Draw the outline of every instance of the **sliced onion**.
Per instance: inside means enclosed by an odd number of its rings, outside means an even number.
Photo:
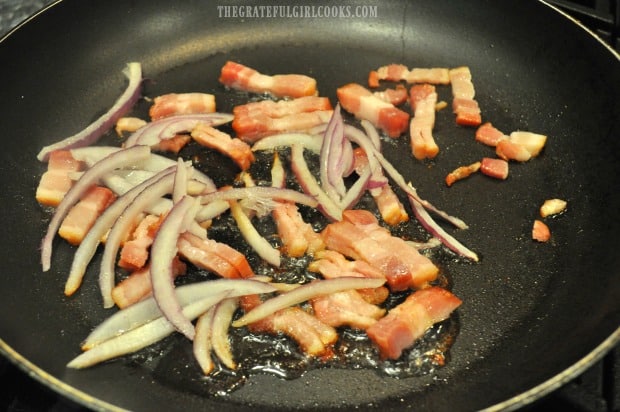
[[[43,271],[48,271],[51,266],[52,244],[55,236],[63,220],[66,216],[71,208],[76,204],[87,190],[104,176],[115,169],[129,165],[136,164],[150,156],[150,148],[143,146],[136,146],[136,147],[119,151],[111,154],[86,171],[78,181],[71,187],[57,207],[48,227],[46,234],[43,239],[41,249],[41,259]]]
[[[229,209],[229,203],[224,200],[215,200],[217,201],[212,201],[207,204],[202,206],[199,210],[196,215],[196,221],[200,222],[204,222],[215,218],[223,213]]]
[[[221,113],[216,112],[214,113],[186,114],[174,115],[150,122],[129,136],[125,142],[125,147],[130,147],[136,145],[147,145],[151,147],[158,145],[161,140],[169,139],[180,133],[188,132],[195,128],[199,123],[204,123],[213,126],[218,126],[230,122],[233,118],[233,114]]]
[[[170,168],[163,171],[131,189],[124,194],[118,197],[114,203],[107,207],[94,223],[78,247],[74,255],[69,275],[65,285],[65,294],[68,296],[73,294],[79,287],[87,267],[95,253],[101,240],[124,211],[144,189],[157,181],[166,175],[174,172],[174,168]]]
[[[211,307],[203,314],[197,320],[195,327],[195,336],[193,342],[193,353],[195,358],[203,373],[207,375],[213,371],[215,364],[212,358],[211,354],[213,347],[212,343],[213,333],[212,325],[215,314],[215,307]]]
[[[175,331],[175,327],[164,317],[158,317],[158,318],[111,339],[105,341],[81,354],[68,363],[66,367],[77,369],[85,368],[110,359],[135,352],[159,341]],[[228,293],[225,292],[218,295],[214,295],[192,303],[186,306],[182,309],[181,314],[185,319],[194,319],[218,302],[227,297]]]
[[[289,201],[312,207],[317,207],[317,200],[312,196],[291,189],[262,186],[254,186],[252,187],[233,188],[206,194],[201,196],[201,204],[207,204],[214,201],[225,200],[255,199],[260,202],[263,199],[271,199]]]
[[[172,193],[172,197],[173,203],[177,203],[183,196],[187,195],[188,179],[188,171],[185,165],[183,160],[179,156],[175,175],[174,184]]]
[[[343,277],[338,278],[314,281],[272,298],[257,306],[239,319],[231,323],[235,327],[244,326],[253,323],[266,317],[278,311],[303,302],[318,296],[331,294],[345,290],[356,289],[376,288],[381,286],[385,283],[385,279],[377,278]]]
[[[277,188],[286,188],[286,173],[283,166],[282,162],[277,152],[274,155],[273,163],[271,170],[271,186]]]
[[[459,242],[459,241],[449,234],[440,226],[436,223],[421,204],[410,195],[408,196],[414,212],[419,222],[434,236],[441,240],[444,245],[458,254],[477,262],[479,259],[476,253],[470,250]]]
[[[140,326],[163,315],[153,297],[149,297],[117,312],[108,318],[94,329],[84,341],[82,347],[85,351],[103,342]],[[182,306],[207,298],[224,293],[229,297],[234,297],[257,294],[264,294],[274,292],[277,288],[269,283],[269,279],[220,279],[198,282],[177,287],[176,294],[179,301]]]
[[[291,149],[291,167],[297,178],[298,182],[306,194],[315,198],[318,202],[317,208],[329,219],[334,221],[338,221],[342,219],[342,210],[322,189],[310,171],[303,155],[303,146],[294,144]]]
[[[127,65],[123,72],[129,78],[129,84],[124,92],[107,112],[81,131],[76,134],[58,142],[43,148],[36,157],[41,161],[46,161],[52,151],[57,150],[90,145],[95,142],[106,132],[113,127],[117,120],[130,111],[138,100],[141,92],[142,74],[141,64],[136,62],[132,62]]]
[[[324,134],[322,148],[321,146],[319,173],[322,188],[326,193],[334,202],[339,203],[341,199],[346,193],[346,189],[343,178],[345,171],[352,163],[352,159],[345,159],[346,154],[353,155],[352,150],[347,151],[345,146],[351,142],[345,138],[344,131],[344,123],[341,115],[339,103],[337,104],[333,112]]]
[[[194,218],[199,206],[197,199],[189,196],[185,196],[176,203],[162,222],[151,247],[151,279],[153,296],[163,314],[174,326],[177,330],[185,335],[188,339],[193,340],[195,332],[194,327],[190,320],[182,314],[181,306],[177,298],[172,273],[172,262],[177,253],[177,243],[179,235],[186,230],[188,217]]]
[[[279,267],[281,262],[280,255],[280,251],[275,248],[259,233],[241,207],[235,200],[229,200],[231,214],[235,220],[238,227],[244,238],[256,253],[263,259],[275,267]]]
[[[101,260],[99,279],[99,285],[104,307],[108,308],[113,306],[112,291],[114,285],[116,258],[121,244],[130,229],[134,224],[141,213],[153,202],[165,195],[171,193],[174,181],[175,175],[171,173],[163,176],[141,191],[134,199],[123,211],[110,230],[107,236],[105,246]]]
[[[230,342],[228,338],[228,329],[230,328],[233,317],[238,305],[238,300],[234,298],[227,298],[218,303],[214,308],[215,314],[212,320],[212,344],[214,352],[223,364],[230,369],[235,369],[236,367],[231,351]]]

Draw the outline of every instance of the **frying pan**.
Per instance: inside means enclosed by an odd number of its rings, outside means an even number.
[[[59,393],[94,409],[166,410],[339,410],[352,408],[437,410],[516,409],[567,382],[602,356],[620,340],[620,254],[618,177],[620,173],[620,58],[583,28],[543,2],[430,0],[341,3],[350,6],[376,6],[376,16],[347,18],[289,17],[278,18],[226,17],[218,15],[218,3],[203,1],[132,0],[121,4],[102,0],[84,2],[65,0],[48,8],[0,42],[0,129],[4,135],[1,155],[3,212],[0,218],[2,259],[0,339],[3,354]],[[470,229],[450,232],[483,257],[476,265],[448,257],[439,262],[453,290],[464,302],[455,315],[460,329],[446,365],[428,376],[402,379],[385,378],[371,370],[316,369],[293,381],[260,374],[226,397],[204,397],[199,374],[188,354],[188,342],[174,337],[142,358],[125,358],[79,372],[64,367],[79,352],[79,342],[109,314],[100,308],[95,277],[90,271],[78,295],[65,299],[62,289],[73,249],[57,241],[51,272],[41,273],[37,249],[50,214],[34,201],[34,190],[45,166],[35,160],[40,147],[77,131],[103,113],[125,87],[122,69],[128,61],[140,61],[149,80],[143,93],[150,97],[167,92],[203,91],[215,93],[222,112],[235,104],[216,81],[220,66],[229,58],[268,73],[301,72],[318,78],[320,93],[335,101],[335,88],[351,81],[364,83],[369,70],[394,62],[417,67],[470,67],[483,117],[504,131],[529,130],[550,136],[542,156],[523,164],[512,164],[509,178],[503,182],[477,175],[448,189],[442,182],[448,171],[494,153],[473,141],[473,129],[456,126],[449,111],[439,112],[435,134],[442,151],[433,162],[414,161],[403,143],[386,144],[386,153],[426,199],[468,222]],[[568,200],[568,211],[548,222],[553,233],[551,243],[534,243],[528,234],[541,202],[553,196]]]

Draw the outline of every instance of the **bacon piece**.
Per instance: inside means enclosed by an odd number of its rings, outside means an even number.
[[[255,276],[255,275],[245,256],[240,252],[226,244],[210,239],[202,239],[188,232],[184,232],[180,237],[178,243],[179,253],[195,265],[214,272],[220,276],[226,278],[247,278]]]
[[[391,290],[396,291],[404,290],[410,287],[422,287],[437,277],[438,269],[431,261],[409,245],[402,239],[391,235],[388,230],[378,225],[376,218],[370,212],[363,210],[345,210],[343,214],[343,220],[329,224],[322,232],[327,248],[337,251],[342,254],[356,260],[363,260],[378,269],[386,276],[388,284]]]
[[[121,136],[126,132],[132,133],[136,131],[147,124],[145,120],[135,117],[121,117],[116,123],[115,130],[118,135]]]
[[[323,240],[319,233],[315,232],[310,224],[304,221],[295,204],[287,202],[279,202],[272,211],[272,215],[276,224],[278,233],[282,241],[284,251],[288,256],[295,257],[300,257],[307,253],[313,254],[320,250],[324,249],[325,245]]]
[[[154,98],[154,102],[149,110],[149,114],[152,120],[156,120],[174,115],[185,114],[208,113],[213,113],[216,109],[215,96],[212,94],[193,92],[195,93],[172,93],[159,96]]]
[[[112,290],[112,298],[117,306],[122,309],[131,305],[151,295],[152,291],[150,268],[146,266],[133,272],[127,277],[116,285]],[[186,265],[178,257],[174,257],[172,264],[173,269],[172,273],[175,278],[186,273]]]
[[[467,126],[477,126],[481,124],[481,114],[479,106],[476,100],[474,100],[475,94],[474,86],[471,80],[471,73],[468,67],[464,66],[449,70],[449,74],[453,97],[453,110],[456,115],[456,120],[457,124]]]
[[[389,311],[387,315],[368,328],[366,331],[369,337],[378,347],[383,358],[392,359],[398,359],[401,355],[403,350],[413,345],[415,341],[423,335],[425,331],[435,324],[448,318],[453,311],[461,305],[462,301],[450,292],[440,287],[431,287],[413,292],[404,302]]]
[[[282,333],[297,342],[303,352],[311,356],[319,356],[327,358],[334,354],[331,350],[331,345],[337,341],[338,337],[337,331],[332,327],[322,322],[312,315],[304,311],[298,307],[293,307],[281,310],[259,321],[249,325],[249,329],[255,333],[264,333],[275,334]]]
[[[411,120],[410,125],[410,135],[412,152],[414,157],[419,160],[427,158],[433,158],[439,153],[439,148],[436,143],[432,134],[435,122],[435,108],[437,101],[437,94],[434,86],[429,84],[413,85],[410,90],[410,103],[414,111],[414,115]]]
[[[294,74],[278,74],[269,76],[261,73],[254,69],[232,61],[229,61],[222,67],[219,81],[226,86],[240,90],[257,93],[268,93],[276,97],[292,97],[292,98],[317,95],[316,80],[306,75]]]
[[[532,157],[538,156],[541,151],[544,147],[546,143],[547,136],[540,134],[524,131],[515,131],[510,134],[510,141],[516,144],[523,146],[529,152]]]
[[[329,250],[323,250],[316,253],[315,258],[317,258],[308,265],[308,271],[319,273],[326,279],[331,279],[341,277],[361,277],[385,279],[385,275],[379,270],[362,260],[348,260],[341,254],[335,251]],[[379,304],[385,301],[389,294],[389,290],[384,286],[372,289],[362,289],[356,290],[366,302],[373,304]]]
[[[50,153],[47,171],[43,173],[36,191],[36,200],[41,204],[48,206],[58,206],[64,196],[73,184],[73,179],[71,179],[71,173],[83,170],[85,164],[73,158],[69,150],[57,150]]]
[[[532,231],[532,239],[533,239],[539,242],[546,242],[550,240],[551,234],[549,227],[543,222],[541,220],[535,219],[533,224]]]
[[[233,110],[234,117],[232,126],[239,138],[252,144],[263,137],[279,133],[292,132],[296,131],[305,132],[318,125],[328,122],[333,112],[331,104],[327,98],[311,96],[275,102],[267,100],[236,106]]]
[[[530,152],[522,145],[514,142],[510,140],[502,140],[497,143],[496,148],[496,154],[501,158],[505,160],[513,160],[523,162],[530,160],[532,156]]]
[[[400,136],[406,129],[409,123],[409,114],[397,108],[392,104],[384,101],[374,95],[371,91],[356,83],[351,83],[337,89],[337,94],[339,101],[344,109],[353,114],[359,119],[363,119],[367,120],[377,127],[384,131],[390,137],[395,138]]]
[[[156,151],[167,152],[178,154],[181,149],[187,145],[191,139],[191,136],[184,134],[178,134],[170,138],[162,139],[155,145],[151,148]]]
[[[463,166],[459,167],[447,175],[445,180],[448,187],[453,184],[457,181],[465,178],[478,171],[481,166],[481,162],[476,162],[467,166]]]
[[[543,204],[539,210],[540,216],[544,218],[553,215],[561,213],[566,209],[567,205],[567,201],[560,199],[554,198],[556,199],[549,199],[545,200]]]
[[[376,70],[378,79],[383,80],[391,81],[395,81],[406,80],[409,73],[407,66],[400,64],[388,64],[390,65],[380,67]]]
[[[475,140],[486,145],[494,147],[502,140],[508,139],[508,136],[498,129],[493,126],[491,122],[487,122],[478,127],[475,134]]]
[[[400,84],[393,88],[389,88],[379,91],[373,92],[373,95],[379,98],[384,101],[396,106],[402,104],[406,102],[408,97],[408,93],[406,88]]]
[[[107,207],[116,200],[116,196],[109,188],[98,186],[92,186],[84,195],[71,209],[63,221],[58,231],[59,235],[73,245],[78,245],[90,229],[96,220]]]
[[[450,83],[449,69],[445,68],[412,68],[410,72],[407,74],[406,79],[407,83],[417,83],[440,84],[446,85]]]
[[[373,304],[369,303],[355,290],[350,290],[318,297],[311,300],[315,315],[322,322],[333,327],[337,327],[346,325],[355,328],[365,330],[373,324],[385,314],[385,310]]]
[[[130,239],[125,241],[121,250],[118,265],[121,268],[134,270],[142,268],[147,262],[149,255],[149,249],[151,245],[163,218],[153,215],[148,215],[139,222]]]
[[[508,177],[509,171],[509,167],[508,162],[502,159],[492,158],[485,157],[481,160],[480,171],[484,174],[491,177],[499,179],[504,180]]]
[[[203,146],[211,148],[229,157],[243,170],[247,170],[255,160],[255,158],[250,146],[246,143],[238,138],[231,138],[231,136],[209,125],[200,123],[192,130],[191,135],[193,139]]]
[[[409,216],[404,206],[387,181],[381,186],[368,189],[378,208],[382,218],[385,222],[391,225],[396,225],[402,222],[408,221]],[[368,162],[368,158],[365,152],[362,148],[358,147],[354,149],[354,168],[360,176],[364,172],[365,168],[369,167]],[[381,168],[375,173],[378,175],[373,175],[371,180],[378,181],[384,178]]]
[[[368,86],[371,88],[375,88],[379,87],[380,81],[379,75],[377,71],[373,70],[369,72],[368,82]]]

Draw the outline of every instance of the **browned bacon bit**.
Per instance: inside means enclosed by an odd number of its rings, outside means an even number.
[[[116,123],[115,130],[118,136],[122,136],[126,132],[130,132],[132,133],[148,123],[144,120],[136,117],[121,117]]]
[[[163,218],[153,215],[146,215],[138,224],[132,235],[131,239],[125,241],[121,250],[118,266],[127,269],[134,270],[142,268],[147,262],[149,254],[149,249],[151,245]]]
[[[296,204],[281,202],[276,205],[272,211],[272,215],[276,224],[277,230],[283,244],[283,252],[292,257],[300,257],[307,253],[312,255],[318,251],[324,249],[325,245],[321,235],[315,232],[310,224],[304,221],[300,213]]]
[[[356,277],[377,278],[384,279],[385,275],[381,271],[362,260],[348,260],[341,254],[332,250],[322,250],[315,254],[315,260],[308,265],[308,271],[319,273],[326,279],[331,279],[341,277]],[[389,290],[384,286],[373,289],[361,289],[357,290],[361,297],[367,302],[373,304],[379,304],[385,301],[389,294]]]
[[[313,96],[317,94],[316,84],[316,80],[308,76],[296,74],[285,74],[267,75],[260,73],[254,69],[232,61],[228,61],[222,68],[219,80],[224,85],[234,89],[258,93],[268,93],[276,97],[290,97],[295,98],[305,96]]]
[[[486,145],[494,147],[502,140],[508,139],[508,136],[498,129],[493,126],[491,122],[487,122],[478,127],[475,134],[475,140]]]
[[[556,199],[551,199],[545,200],[539,211],[542,218],[557,214],[562,213],[566,209],[567,203],[565,200],[554,198]]]
[[[509,166],[508,162],[502,159],[485,157],[481,160],[480,171],[484,174],[491,177],[499,179],[504,180],[508,177],[509,170]]]
[[[263,137],[275,134],[295,131],[304,132],[314,127],[328,122],[333,112],[329,99],[325,97],[309,96],[288,100],[283,100],[276,102],[269,100],[248,103],[234,107],[233,112],[234,118],[232,124],[238,138],[250,143],[254,143]]]
[[[216,111],[215,95],[204,93],[171,93],[163,95],[154,98],[154,103],[149,110],[149,115],[152,120],[156,120],[174,115],[185,114],[208,113],[212,113]]]
[[[478,171],[481,166],[481,162],[476,162],[467,166],[463,166],[459,167],[447,175],[445,180],[447,185],[449,187],[457,181],[461,180],[465,178]]]
[[[246,143],[238,138],[233,138],[226,133],[204,123],[200,123],[191,131],[191,137],[201,145],[216,150],[229,157],[243,170],[247,170],[255,160],[255,158],[250,146]]]
[[[376,70],[372,70],[369,74],[368,81],[368,86],[371,88],[375,88],[379,87],[380,81],[378,72]]]
[[[73,245],[79,245],[97,219],[106,208],[116,200],[116,196],[111,190],[106,187],[98,186],[93,186],[90,190],[89,189],[76,205],[72,207],[63,221],[58,231],[59,235]]]
[[[413,156],[417,159],[433,158],[439,153],[439,148],[434,139],[432,132],[435,122],[435,106],[437,102],[437,94],[434,86],[429,84],[419,84],[411,87],[410,92],[410,103],[414,111],[414,115],[410,123],[410,137]]]
[[[385,310],[373,304],[368,303],[356,290],[349,290],[328,295],[320,296],[311,300],[315,316],[324,323],[333,327],[346,326],[364,330],[369,327],[385,314]]]
[[[150,268],[146,266],[133,272],[127,277],[116,285],[112,290],[112,298],[117,306],[122,309],[131,305],[151,295],[152,289],[150,277]],[[172,264],[173,269],[172,274],[176,277],[186,273],[186,265],[178,257],[174,257]]]
[[[392,359],[398,359],[401,355],[403,350],[409,347],[419,338],[434,324],[448,318],[453,311],[463,302],[449,291],[438,287],[430,287],[415,292],[408,296],[404,302],[389,311],[387,315],[371,326],[366,331],[371,340],[377,345],[383,358]]]
[[[400,136],[408,127],[410,118],[409,114],[399,109],[392,104],[385,101],[374,95],[371,91],[356,83],[350,83],[337,89],[337,93],[338,99],[343,108],[354,115],[359,119],[364,119],[370,122],[376,127],[384,131],[389,137],[396,138]]]
[[[501,158],[505,160],[512,160],[521,162],[525,162],[531,159],[532,155],[523,145],[516,143],[510,140],[505,139],[499,141],[496,146],[496,154]]]
[[[532,231],[532,238],[539,242],[546,242],[550,240],[551,234],[549,227],[545,223],[540,220],[536,219],[533,224]]]
[[[391,235],[388,230],[380,226],[372,213],[365,210],[345,210],[343,214],[343,220],[329,224],[322,232],[327,248],[338,252],[355,260],[363,260],[381,271],[386,276],[389,287],[394,291],[401,291],[413,287],[423,287],[436,278],[439,270],[430,260],[408,245],[400,238]]]
[[[408,97],[408,93],[406,88],[402,84],[398,84],[395,88],[388,88],[381,91],[377,91],[373,93],[375,96],[380,98],[380,99],[396,106],[400,105],[406,102]]]
[[[375,71],[371,71],[369,78],[369,85],[376,84],[381,80],[392,81],[398,81],[403,80],[409,83],[450,84],[449,70],[446,68],[412,68],[410,71],[405,65],[399,64],[391,64],[389,65],[380,67]]]
[[[453,102],[453,110],[456,115],[456,120],[457,124],[465,126],[477,126],[481,124],[481,114],[479,106],[475,98],[475,91],[474,86],[471,80],[471,73],[468,67],[464,66],[449,70],[450,81],[452,86]]]
[[[152,146],[153,151],[168,152],[178,154],[181,149],[187,145],[191,139],[191,135],[182,134],[178,134],[168,139],[161,139],[156,145]]]
[[[43,173],[36,191],[36,199],[40,204],[57,207],[73,184],[73,180],[71,177],[71,173],[83,170],[84,164],[73,158],[70,151],[66,150],[57,150],[50,153],[49,158],[47,171]]]

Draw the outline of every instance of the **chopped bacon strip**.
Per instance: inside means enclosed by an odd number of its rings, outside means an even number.
[[[375,88],[379,87],[380,81],[379,75],[377,71],[376,70],[372,70],[369,74],[368,81],[368,86],[371,88]]]
[[[178,154],[180,150],[188,144],[191,139],[191,136],[186,134],[178,134],[170,138],[162,139],[155,145],[151,147],[155,151],[168,152]]]
[[[126,132],[132,133],[136,131],[148,123],[144,120],[136,117],[121,117],[116,123],[115,130],[118,135],[121,136]]]
[[[412,153],[415,158],[421,160],[427,158],[433,158],[438,154],[439,149],[433,137],[432,132],[435,122],[435,108],[437,101],[437,94],[434,86],[429,84],[413,85],[410,90],[410,103],[414,111],[414,115],[411,120],[410,125],[410,134]]]
[[[461,305],[462,301],[450,292],[440,287],[430,287],[412,293],[404,302],[389,311],[387,315],[368,328],[366,331],[371,340],[377,345],[383,358],[392,359],[398,359],[401,355],[403,350],[411,346],[433,325],[448,318],[453,311]]]
[[[522,145],[529,152],[532,157],[538,156],[544,147],[546,143],[547,136],[540,134],[524,131],[515,131],[510,134],[510,141],[516,144]]]
[[[513,160],[523,162],[530,160],[532,156],[525,146],[514,142],[510,140],[502,140],[497,143],[496,150],[496,154],[501,158],[508,161]]]
[[[364,260],[379,270],[386,276],[389,287],[394,291],[400,291],[412,287],[423,287],[437,277],[438,269],[428,258],[422,255],[415,249],[406,244],[404,240],[398,237],[392,236],[388,230],[380,226],[372,213],[364,210],[345,210],[343,214],[343,220],[329,224],[322,232],[327,248],[337,251],[355,260]]]
[[[215,112],[216,108],[215,96],[211,94],[194,92],[196,93],[172,93],[159,96],[154,98],[154,103],[149,110],[149,114],[152,120],[156,120],[174,115],[184,114],[211,113]]]
[[[481,162],[476,162],[467,166],[463,166],[459,167],[447,175],[445,180],[448,187],[450,186],[456,182],[456,181],[464,179],[479,170],[481,166]]]
[[[465,66],[449,70],[450,82],[452,87],[453,101],[453,110],[456,115],[456,120],[457,124],[467,126],[477,126],[481,124],[481,114],[479,106],[476,100],[474,100],[475,94],[474,86],[471,80],[471,73],[468,67]]]
[[[94,186],[87,191],[77,204],[73,206],[63,221],[59,229],[58,234],[72,245],[78,245],[86,235],[96,220],[106,208],[116,200],[116,196],[109,188],[98,186]]]
[[[43,173],[36,191],[36,200],[41,204],[48,206],[58,206],[64,196],[73,184],[73,179],[71,179],[71,173],[83,170],[85,164],[73,158],[70,151],[66,150],[57,150],[50,153],[47,171]]]
[[[117,306],[122,309],[131,305],[151,295],[152,291],[150,271],[150,267],[146,266],[133,272],[126,278],[117,284],[112,290],[112,298]],[[186,273],[186,265],[177,257],[175,257],[172,264],[173,269],[172,273],[175,278]]]
[[[396,225],[402,222],[408,221],[409,216],[404,206],[389,184],[387,182],[379,187],[372,187],[369,191],[375,202],[378,208],[382,218],[385,222],[391,225]],[[365,168],[369,167],[368,162],[368,158],[365,152],[362,148],[358,147],[354,149],[354,168],[360,176],[364,172]],[[377,172],[381,176],[372,176],[373,180],[378,180],[383,176],[381,169]]]
[[[333,327],[337,327],[346,325],[355,328],[365,330],[373,324],[385,314],[385,310],[373,304],[369,303],[355,290],[348,290],[328,295],[322,296],[312,299],[311,303],[316,317],[324,323]]]
[[[446,85],[450,83],[449,69],[445,68],[412,68],[406,78],[407,83],[418,83],[437,84],[441,84]]]
[[[279,133],[298,131],[303,132],[321,124],[328,122],[333,112],[331,104],[327,98],[311,96],[288,100],[283,100],[276,102],[268,100],[248,103],[234,107],[233,112],[234,117],[232,126],[238,137],[249,143],[253,143],[263,137]]]
[[[404,65],[400,64],[388,64],[390,65],[380,67],[376,70],[378,79],[382,80],[391,81],[395,81],[406,80],[409,73],[408,67]]]
[[[270,76],[260,73],[254,69],[232,61],[228,61],[222,68],[219,80],[224,85],[235,89],[257,93],[268,93],[276,97],[292,97],[292,98],[317,95],[316,80],[306,75],[294,74],[278,74]]]
[[[406,88],[400,84],[393,88],[389,88],[379,91],[373,92],[373,95],[379,98],[384,101],[396,106],[402,104],[406,102],[408,97],[408,93]]]
[[[337,89],[338,100],[344,109],[353,114],[359,119],[364,119],[370,122],[376,127],[381,129],[390,137],[394,138],[398,137],[406,130],[409,123],[409,114],[397,108],[392,104],[384,101],[376,96],[371,91],[356,83],[350,83]]]
[[[233,138],[229,135],[209,125],[200,123],[191,131],[191,137],[201,145],[207,147],[211,148],[229,157],[243,170],[247,170],[255,160],[255,158],[250,146],[246,143],[238,138]]]
[[[545,200],[542,206],[540,207],[539,212],[541,217],[546,217],[564,212],[567,206],[567,201],[560,199],[554,198],[556,199],[549,199]]]
[[[180,237],[178,243],[178,247],[180,255],[199,267],[212,271],[222,277],[227,278],[247,278],[255,276],[255,275],[245,256],[240,252],[224,243],[221,243],[211,239],[203,239],[186,231]]]
[[[153,215],[146,215],[138,224],[132,235],[131,239],[125,241],[121,250],[118,265],[122,268],[134,270],[144,267],[149,257],[149,249],[151,245],[163,218]]]
[[[532,238],[537,241],[541,242],[545,242],[549,241],[551,237],[551,233],[549,227],[545,223],[540,220],[536,219],[533,224],[532,231]]]
[[[508,177],[509,171],[509,167],[508,162],[502,159],[492,158],[485,157],[481,160],[480,171],[484,174],[491,177],[499,179],[504,180]]]
[[[282,241],[284,251],[288,256],[295,257],[300,257],[307,253],[313,254],[320,250],[324,249],[325,245],[323,240],[319,233],[315,232],[310,224],[304,221],[300,213],[296,204],[288,202],[279,202],[272,211],[272,215],[276,224],[278,233]]]
[[[508,136],[498,129],[493,126],[491,122],[487,122],[478,127],[475,134],[475,140],[486,145],[494,147],[502,140],[508,139]]]
[[[331,279],[341,277],[356,277],[377,278],[384,279],[385,275],[381,271],[362,260],[348,260],[341,254],[335,251],[329,250],[325,250],[318,252],[315,256],[316,259],[308,265],[308,271],[319,273],[326,279]],[[357,290],[364,300],[372,304],[379,304],[385,301],[389,294],[389,290],[384,286],[372,289],[361,289]]]

